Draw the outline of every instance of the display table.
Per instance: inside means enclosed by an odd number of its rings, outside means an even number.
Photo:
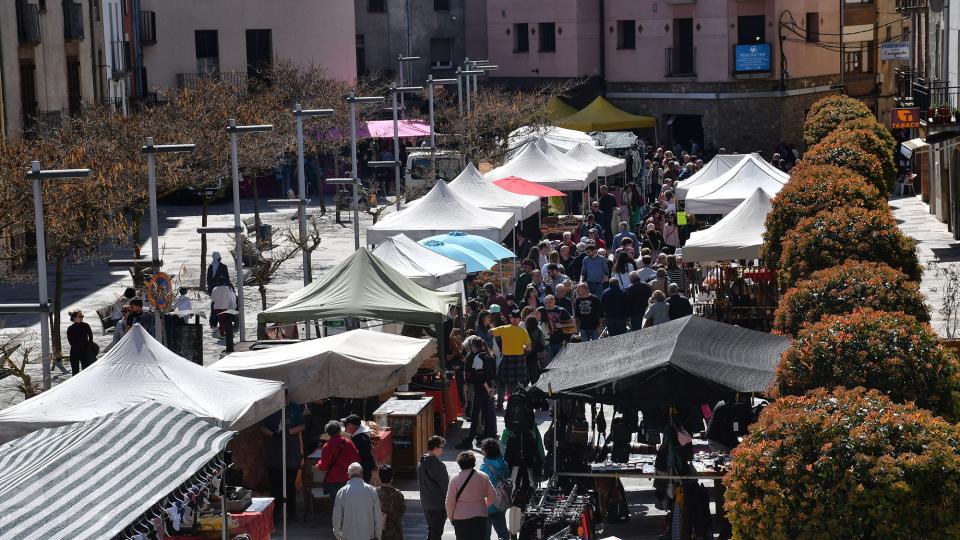
[[[459,397],[455,383],[451,381],[448,387],[443,390],[429,390],[423,392],[425,396],[433,397],[434,402],[435,414],[439,416],[440,420],[441,434],[445,436],[449,426],[456,423],[457,419],[462,413],[462,409]]]
[[[614,478],[622,477],[673,480],[720,480],[726,474],[726,465],[729,461],[729,455],[701,452],[697,452],[692,462],[696,474],[684,475],[667,475],[657,472],[654,465],[655,456],[649,455],[631,456],[629,463],[591,463],[591,472],[558,472],[558,476],[577,477]]]
[[[274,498],[253,498],[251,505],[247,510],[241,513],[229,513],[230,519],[238,521],[238,526],[230,530],[229,538],[242,534],[248,534],[252,540],[270,540],[271,535],[275,528],[273,518],[275,507]],[[165,537],[169,540],[203,540],[210,537],[203,535],[176,535]]]
[[[372,452],[377,465],[392,464],[393,443],[392,430],[389,428],[381,428],[377,434],[371,437],[372,447]]]

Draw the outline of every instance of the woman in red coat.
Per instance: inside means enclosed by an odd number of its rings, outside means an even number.
[[[344,487],[350,478],[347,471],[349,464],[360,461],[359,454],[353,442],[341,435],[342,428],[339,422],[332,420],[325,425],[325,432],[330,438],[323,446],[321,453],[321,460],[316,466],[317,470],[326,471],[326,477],[324,483],[324,491],[332,497],[335,497],[340,488]]]

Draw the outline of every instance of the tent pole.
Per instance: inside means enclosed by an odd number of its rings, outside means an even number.
[[[225,464],[221,474],[220,488],[221,504],[221,530],[222,528],[221,536],[222,540],[229,540],[229,523],[226,503],[227,495],[227,490],[225,474],[226,472],[226,466]],[[223,452],[220,453],[221,461],[225,461]]]
[[[443,329],[444,323],[443,316],[441,316],[441,320],[437,327],[437,332],[439,368],[444,381],[446,380],[446,361],[445,356],[446,352],[445,347],[445,338],[443,334]]]
[[[282,476],[282,499],[283,503],[282,510],[282,516],[283,522],[282,527],[283,539],[286,540],[287,536],[287,503],[286,499],[287,491],[287,438],[286,415],[286,402],[281,409],[282,449],[282,463],[283,467]]]

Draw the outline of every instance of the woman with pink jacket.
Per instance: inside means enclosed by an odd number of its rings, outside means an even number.
[[[445,503],[447,513],[454,527],[457,540],[482,540],[487,530],[488,507],[494,504],[496,497],[496,492],[490,480],[486,474],[475,469],[476,459],[474,452],[466,451],[458,455],[457,462],[462,470],[450,480]]]

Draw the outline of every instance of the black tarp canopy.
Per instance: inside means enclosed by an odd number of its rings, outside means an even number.
[[[536,385],[542,391],[587,396],[604,403],[639,403],[646,402],[707,403],[726,398],[735,393],[765,392],[773,381],[780,354],[789,346],[786,338],[694,316],[689,316],[645,329],[595,341],[570,344],[551,363]]]

